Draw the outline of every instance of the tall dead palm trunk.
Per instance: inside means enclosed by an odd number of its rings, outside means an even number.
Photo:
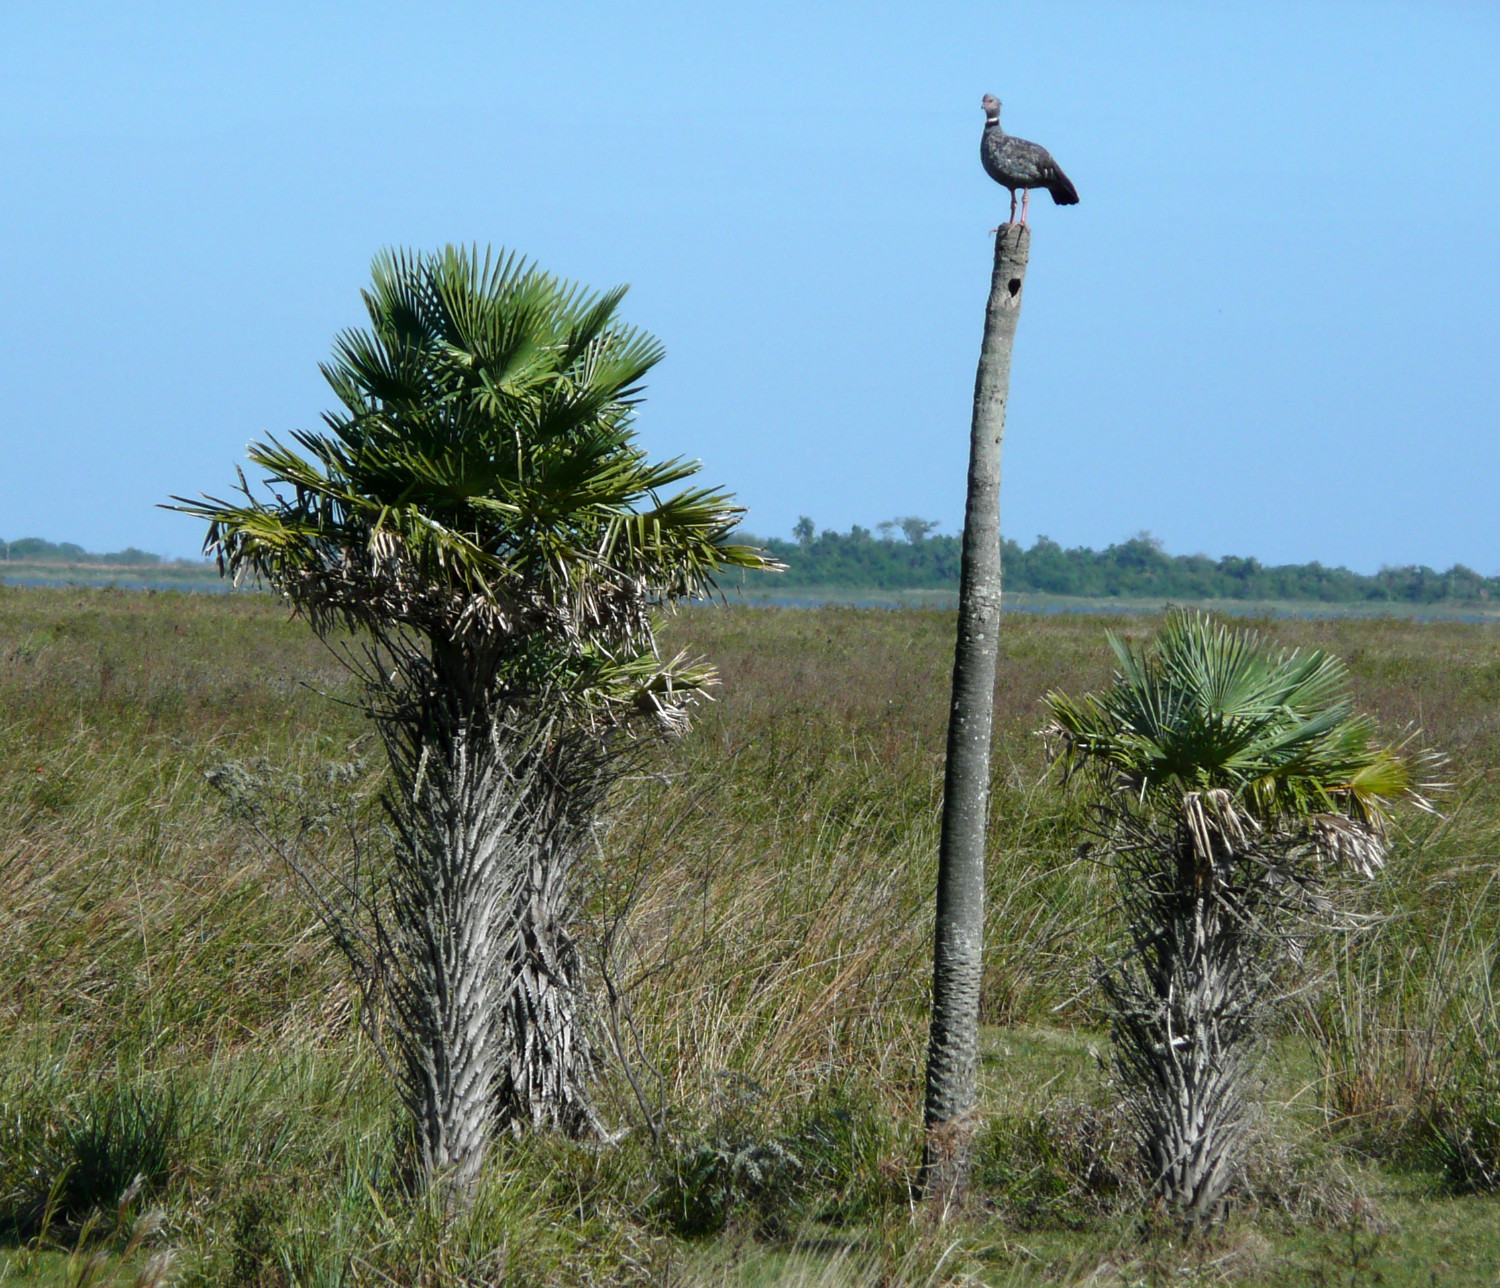
[[[1030,228],[1012,224],[997,229],[991,285],[975,388],[962,557],[960,593],[948,736],[935,924],[933,997],[924,1112],[924,1191],[943,1213],[961,1199],[967,1188],[977,1089],[978,1029],[984,917],[984,866],[1001,591],[999,507],[1001,453],[1012,353],[1029,253]]]

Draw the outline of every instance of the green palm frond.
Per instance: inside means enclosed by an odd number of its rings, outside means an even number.
[[[1076,699],[1057,692],[1048,693],[1049,728],[1069,772],[1086,769],[1112,789],[1127,792],[1144,807],[1174,814],[1211,792],[1260,826],[1274,826],[1322,815],[1341,815],[1377,832],[1384,829],[1391,805],[1402,797],[1423,802],[1409,759],[1380,741],[1373,723],[1352,711],[1347,670],[1339,659],[1324,652],[1272,652],[1253,631],[1231,629],[1200,614],[1175,611],[1151,643],[1138,647],[1110,636],[1118,667],[1112,686]]]
[[[289,445],[274,438],[250,446],[249,456],[273,494],[267,501],[241,480],[239,500],[173,498],[180,509],[209,521],[207,548],[230,575],[257,577],[281,590],[316,621],[377,628],[402,623],[428,633],[482,630],[508,637],[516,657],[546,639],[605,692],[599,666],[614,666],[628,689],[639,665],[669,682],[650,645],[649,609],[657,604],[710,590],[724,568],[775,566],[761,552],[729,540],[742,512],[726,492],[700,488],[667,493],[697,472],[696,461],[650,462],[635,442],[632,421],[644,378],[664,352],[654,337],[617,321],[625,287],[597,293],[547,274],[514,253],[450,247],[434,256],[394,249],[377,255],[364,299],[370,325],[341,332],[322,371],[338,403],[319,431],[296,431]],[[697,688],[684,670],[680,688]]]

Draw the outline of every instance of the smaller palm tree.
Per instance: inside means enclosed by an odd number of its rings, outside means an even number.
[[[1229,629],[1202,615],[1175,611],[1152,642],[1137,649],[1110,635],[1119,668],[1109,688],[1075,699],[1054,691],[1045,700],[1052,720],[1045,730],[1068,777],[1081,772],[1096,793],[1101,854],[1115,872],[1127,950],[1102,979],[1111,1014],[1114,1063],[1155,1195],[1191,1229],[1216,1221],[1241,1160],[1248,1133],[1249,1096],[1266,1021],[1288,960],[1299,958],[1305,929],[1337,911],[1332,877],[1340,868],[1369,877],[1385,860],[1393,807],[1402,800],[1430,810],[1414,774],[1414,758],[1380,741],[1372,720],[1353,711],[1345,665],[1326,652],[1272,652],[1254,632]]]

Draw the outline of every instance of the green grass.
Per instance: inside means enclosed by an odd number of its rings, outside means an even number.
[[[1148,632],[1150,617],[1008,617],[999,674],[986,978],[982,1203],[964,1219],[937,1230],[912,1217],[907,1188],[917,1156],[931,911],[952,616],[920,611],[693,609],[670,623],[667,642],[717,660],[725,683],[692,732],[628,787],[590,886],[582,943],[629,995],[625,1048],[647,1106],[614,1067],[598,1087],[605,1117],[632,1131],[607,1150],[534,1139],[502,1144],[477,1211],[457,1227],[402,1195],[394,1098],[361,1038],[343,969],[285,873],[264,858],[203,776],[218,763],[262,757],[316,785],[323,766],[371,757],[372,743],[335,658],[269,598],[0,587],[0,1017],[0,1284],[904,1283],[1493,1283],[1500,1215],[1484,1169],[1500,1162],[1500,1046],[1490,988],[1500,907],[1492,884],[1500,845],[1500,632],[1466,623],[1273,618],[1260,625],[1280,643],[1334,648],[1349,661],[1359,701],[1395,736],[1411,724],[1454,758],[1446,819],[1412,825],[1367,901],[1396,915],[1354,938],[1314,950],[1328,977],[1290,1010],[1276,1049],[1251,1191],[1215,1240],[1187,1250],[1141,1224],[1128,1173],[1129,1150],[1093,1054],[1103,1049],[1091,965],[1110,935],[1108,885],[1076,852],[1083,805],[1051,782],[1035,731],[1046,689],[1085,690],[1108,678],[1102,631]],[[601,963],[602,929],[620,922],[616,955]]]

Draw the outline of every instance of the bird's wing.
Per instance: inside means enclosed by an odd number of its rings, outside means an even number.
[[[1027,186],[1045,186],[1048,181],[1049,171],[1056,171],[1056,166],[1047,150],[1039,145],[1022,139],[1012,137],[1007,141],[1006,158],[1008,168]]]
[[[1076,204],[1079,199],[1077,190],[1048,151],[1041,146],[1027,141],[1013,138],[1008,141],[1015,145],[1015,169],[1025,171],[1027,177],[1023,181],[1025,186],[1047,188],[1057,205]]]

